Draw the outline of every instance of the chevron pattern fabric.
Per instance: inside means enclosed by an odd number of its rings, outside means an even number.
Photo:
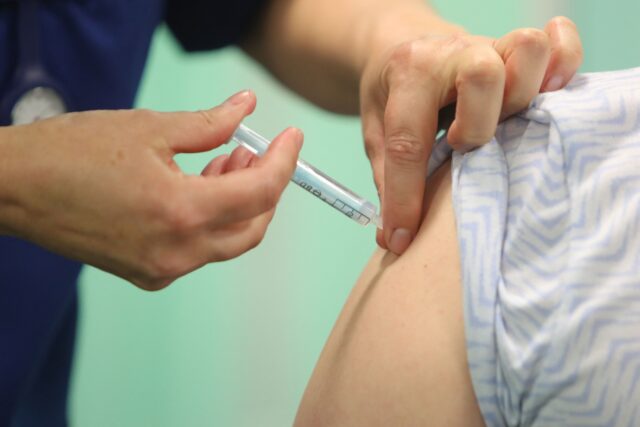
[[[640,69],[577,76],[565,90],[539,95],[527,111],[501,124],[492,142],[468,154],[453,154],[453,196],[462,266],[467,348],[470,371],[481,410],[488,426],[640,426]]]

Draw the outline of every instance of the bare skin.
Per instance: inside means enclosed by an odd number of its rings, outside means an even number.
[[[181,114],[126,111],[77,113],[30,125],[0,128],[0,234],[11,234],[123,277],[143,289],[158,290],[202,265],[239,256],[259,243],[273,214],[274,207],[293,170],[302,135],[297,131],[284,132],[274,143],[269,156],[249,168],[241,161],[247,154],[233,155],[228,168],[224,156],[208,170],[221,171],[220,176],[186,177],[178,172],[171,158],[176,153],[212,150],[224,142],[256,103],[253,94],[210,110]],[[457,104],[447,140],[461,151],[489,142],[499,120],[524,108],[538,92],[561,88],[571,79],[583,59],[577,27],[567,18],[554,18],[542,29],[518,29],[496,40],[466,33],[462,28],[443,19],[423,0],[271,0],[241,46],[289,87],[318,105],[334,111],[361,115],[366,149],[381,198],[384,230],[378,230],[377,243],[398,255],[407,250],[421,223],[426,165],[438,126],[440,109]],[[247,186],[248,178],[265,186]]]
[[[424,201],[429,207],[413,244],[400,258],[390,252],[380,249],[375,252],[352,291],[320,357],[303,397],[295,422],[295,426],[467,426],[472,427],[484,425],[471,384],[466,358],[459,258],[451,196],[450,164],[446,163],[429,181]]]
[[[279,198],[291,177],[302,142],[302,132],[290,128],[275,139],[264,157],[258,159],[246,150],[238,149],[230,156],[218,156],[197,176],[183,174],[173,159],[175,154],[208,151],[226,143],[243,118],[253,111],[256,101],[254,93],[241,92],[216,108],[199,112],[165,113],[138,110],[100,111],[64,115],[30,125],[0,128],[0,234],[8,234],[27,239],[61,254],[85,262],[122,277],[144,290],[159,290],[183,275],[205,264],[235,257],[255,247],[263,238]]]
[[[543,29],[521,28],[496,39],[469,34],[461,27],[443,19],[423,0],[272,0],[254,34],[245,41],[244,48],[287,85],[321,106],[342,113],[360,114],[366,151],[371,163],[374,179],[381,197],[384,228],[376,235],[379,245],[397,254],[403,253],[411,243],[420,225],[427,164],[438,125],[439,111],[456,103],[453,121],[448,133],[448,141],[457,150],[467,150],[487,143],[494,134],[499,121],[525,108],[537,93],[561,88],[572,78],[582,61],[582,47],[576,26],[568,18],[558,17],[550,20]]]

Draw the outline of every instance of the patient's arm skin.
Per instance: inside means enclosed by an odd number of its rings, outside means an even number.
[[[424,201],[430,206],[415,241],[400,258],[381,249],[375,252],[355,286],[325,346],[304,394],[295,422],[297,426],[484,426],[472,387],[467,365],[463,321],[460,266],[451,196],[450,164],[446,162],[428,182]]]

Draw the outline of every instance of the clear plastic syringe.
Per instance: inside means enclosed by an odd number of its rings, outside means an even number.
[[[382,229],[382,222],[375,205],[354,193],[325,174],[299,158],[295,171],[291,180],[307,191],[325,202],[361,225],[373,224]],[[232,136],[232,140],[259,156],[265,153],[269,145],[268,140],[247,127],[241,124]]]

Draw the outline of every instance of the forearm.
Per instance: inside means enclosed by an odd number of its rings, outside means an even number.
[[[428,34],[458,32],[460,28],[443,20],[422,0],[272,0],[259,26],[243,44],[243,48],[266,67],[289,87],[320,106],[338,112],[356,114],[359,110],[358,93],[360,77],[369,57],[375,52],[380,52],[407,40]]]

